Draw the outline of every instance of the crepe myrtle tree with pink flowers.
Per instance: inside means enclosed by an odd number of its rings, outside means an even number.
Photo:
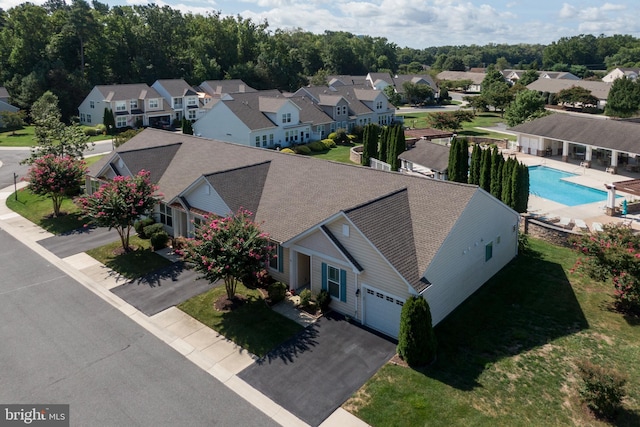
[[[208,217],[201,223],[196,226],[194,238],[186,240],[184,248],[180,250],[185,260],[192,263],[196,271],[212,284],[219,280],[223,280],[228,300],[234,299],[236,292],[237,281],[250,282],[247,278],[251,278],[259,282],[267,276],[267,268],[270,258],[275,257],[274,251],[276,247],[270,242],[268,234],[261,231],[259,225],[251,220],[252,213],[242,208],[237,213],[222,217]]]
[[[85,174],[86,168],[85,162],[70,156],[56,156],[51,153],[42,157],[35,159],[31,166],[25,179],[29,182],[29,188],[34,194],[51,197],[53,204],[53,217],[60,216],[61,204],[66,197],[71,197],[78,194]]]
[[[123,249],[126,253],[131,250],[129,243],[130,233],[135,221],[144,215],[149,214],[157,203],[162,194],[157,193],[158,187],[150,181],[150,172],[142,170],[135,176],[118,176],[103,185],[92,194],[84,197],[78,198],[77,202],[82,209],[84,217],[97,226],[116,229],[120,237]]]

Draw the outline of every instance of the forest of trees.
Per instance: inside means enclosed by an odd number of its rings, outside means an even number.
[[[328,74],[364,75],[369,72],[422,73],[426,68],[450,70],[494,64],[499,68],[566,69],[585,77],[592,68],[605,69],[613,66],[640,65],[640,39],[628,35],[600,36],[583,35],[561,39],[549,45],[503,44],[427,47],[423,49],[402,48],[382,37],[359,36],[346,32],[327,31],[318,35],[301,29],[291,30],[271,29],[267,22],[255,22],[240,16],[226,17],[215,11],[205,15],[181,12],[168,6],[144,5],[111,7],[96,0],[90,4],[83,0],[48,0],[41,6],[26,2],[5,11],[0,9],[0,83],[8,89],[14,104],[26,110],[48,89],[58,96],[60,108],[65,119],[77,113],[77,106],[95,84],[143,82],[149,84],[160,78],[184,78],[189,84],[198,84],[205,80],[239,78],[257,89],[295,90],[312,80],[318,82]]]

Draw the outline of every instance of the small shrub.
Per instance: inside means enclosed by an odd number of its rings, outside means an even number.
[[[324,151],[328,148],[320,141],[315,141],[308,144],[306,145],[314,152],[319,152]]]
[[[99,134],[104,134],[106,131],[106,126],[104,124],[100,123],[101,124],[97,124],[95,127],[99,132]]]
[[[84,134],[87,136],[94,136],[98,134],[98,129],[91,127],[85,127],[83,130]]]
[[[328,139],[324,139],[321,141],[324,146],[328,149],[331,149],[336,147],[336,144],[334,140],[330,139],[326,138]]]
[[[285,153],[291,154],[295,154],[295,150],[294,152],[293,150],[289,148],[285,148],[281,150],[280,151],[280,152]]]
[[[325,313],[329,311],[329,307],[331,302],[331,298],[330,295],[327,290],[321,290],[318,294],[316,298],[316,301],[322,312]]]
[[[626,383],[626,379],[617,371],[593,363],[587,360],[582,360],[577,365],[583,382],[580,392],[581,397],[591,411],[598,417],[608,419],[614,419],[618,411],[622,405],[622,400],[625,395],[624,387]]]
[[[139,236],[142,238],[149,238],[153,236],[155,234],[164,231],[164,227],[162,223],[153,223],[153,224],[145,226],[143,229],[143,236]]]
[[[170,236],[164,231],[157,232],[150,237],[150,242],[152,247],[154,251],[165,248],[170,240]]]
[[[287,289],[287,285],[281,282],[276,282],[271,284],[268,288],[268,292],[269,298],[272,304],[275,304],[283,300],[284,300],[286,293]]]
[[[308,155],[311,153],[311,149],[306,145],[299,145],[294,148],[294,150],[296,153],[297,154]]]
[[[304,289],[304,290],[300,292],[299,297],[300,295],[300,305],[304,308],[305,308],[309,307],[311,303],[312,295],[311,291],[308,289]]]
[[[337,133],[335,132],[330,133],[327,137],[329,139],[333,141],[335,141],[336,137],[337,137]]]
[[[135,222],[134,225],[134,229],[141,239],[142,238],[147,238],[144,233],[144,228],[150,225],[155,223],[154,219],[150,217],[147,217]]]
[[[422,296],[411,296],[405,303],[402,308],[397,349],[398,354],[409,366],[422,366],[430,363],[436,358],[436,340],[432,325],[432,320],[428,303]]]

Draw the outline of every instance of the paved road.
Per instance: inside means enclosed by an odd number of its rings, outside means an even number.
[[[298,336],[269,353],[266,357],[242,371],[238,376],[312,426],[317,426],[364,384],[395,354],[396,345],[390,341],[344,320],[342,316],[329,314],[308,327]]]
[[[0,403],[69,403],[71,413],[71,425],[84,426],[276,426],[274,422],[240,397],[134,322],[9,235],[0,229],[0,378]]]

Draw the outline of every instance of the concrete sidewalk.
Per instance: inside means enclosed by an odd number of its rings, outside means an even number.
[[[13,186],[0,191],[0,227],[11,235],[87,288],[180,353],[186,358],[217,379],[243,398],[283,426],[307,426],[307,424],[238,377],[237,374],[255,362],[257,358],[221,335],[174,307],[169,308],[152,316],[147,316],[114,294],[110,290],[125,282],[117,274],[85,253],[79,253],[63,258],[58,257],[36,242],[51,237],[49,233],[7,208],[6,200],[13,192]],[[321,426],[359,427],[366,426],[364,422],[339,407]],[[19,188],[25,187],[27,183],[21,182]]]

